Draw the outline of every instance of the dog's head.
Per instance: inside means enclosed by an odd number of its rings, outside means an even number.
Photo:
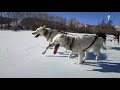
[[[59,48],[59,46],[63,46],[67,44],[67,36],[64,34],[58,33],[53,39],[51,45],[54,46],[55,46],[54,49],[54,54],[56,54],[56,53]]]
[[[46,28],[46,25],[42,26],[44,27],[40,26],[40,27],[36,29],[36,31],[31,34],[35,35],[36,39],[38,36],[43,36],[45,32]]]
[[[103,37],[101,38],[106,39],[107,35],[106,34],[101,32],[97,32],[96,35],[99,37]]]

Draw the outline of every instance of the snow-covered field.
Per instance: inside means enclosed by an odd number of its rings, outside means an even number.
[[[0,78],[120,78],[120,44],[112,44],[110,41],[110,37],[107,37],[107,46],[108,50],[107,51],[101,50],[100,62],[102,63],[98,64],[97,61],[95,61],[95,57],[92,51],[92,49],[89,53],[89,60],[86,60],[86,62],[84,64],[80,65],[73,64],[77,61],[78,57],[74,56],[76,57],[72,59],[70,59],[67,57],[69,53],[70,52],[65,52],[65,49],[63,48],[59,48],[59,52],[55,55],[53,54],[53,50],[51,49],[48,50],[45,55],[42,55],[42,53],[47,45],[48,45],[48,43],[44,37],[34,38],[33,34],[32,36],[32,31],[20,31],[16,32],[12,31],[0,31]]]

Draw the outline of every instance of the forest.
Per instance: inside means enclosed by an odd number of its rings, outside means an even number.
[[[90,25],[79,22],[76,18],[77,17],[74,17],[68,20],[65,18],[58,16],[54,16],[50,15],[46,12],[0,12],[0,30],[12,30],[16,31],[23,30],[33,30],[33,32],[37,28],[41,26],[46,25],[48,28],[55,29],[62,31],[68,32],[79,33],[93,33],[93,34],[98,32],[102,32],[108,34],[120,34],[120,31],[119,31],[114,28],[113,21],[111,19],[107,22],[106,23],[104,19],[99,23],[97,24],[99,25]]]

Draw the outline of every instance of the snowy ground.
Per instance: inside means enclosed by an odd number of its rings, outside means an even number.
[[[78,57],[76,57],[72,59],[68,59],[67,55],[68,57],[69,52],[65,52],[65,48],[61,48],[57,51],[60,51],[55,55],[53,54],[53,50],[51,49],[49,49],[45,55],[42,55],[42,53],[47,45],[48,45],[48,43],[44,37],[34,38],[33,34],[32,36],[32,31],[20,31],[16,32],[12,31],[0,31],[0,78],[120,78],[120,44],[112,44],[109,39],[111,37],[107,37],[107,46],[108,50],[107,51],[101,50],[102,52],[100,58],[100,62],[102,63],[98,64],[95,60],[95,57],[92,51],[89,53],[89,60],[86,60],[86,62],[84,64],[80,65],[73,64],[77,61]]]

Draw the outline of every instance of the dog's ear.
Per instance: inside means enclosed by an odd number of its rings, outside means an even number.
[[[62,34],[60,31],[58,34]]]
[[[41,25],[39,28],[42,27]]]
[[[66,33],[62,31],[59,33],[64,34]]]
[[[44,25],[43,28],[44,30],[46,27],[46,25]]]

